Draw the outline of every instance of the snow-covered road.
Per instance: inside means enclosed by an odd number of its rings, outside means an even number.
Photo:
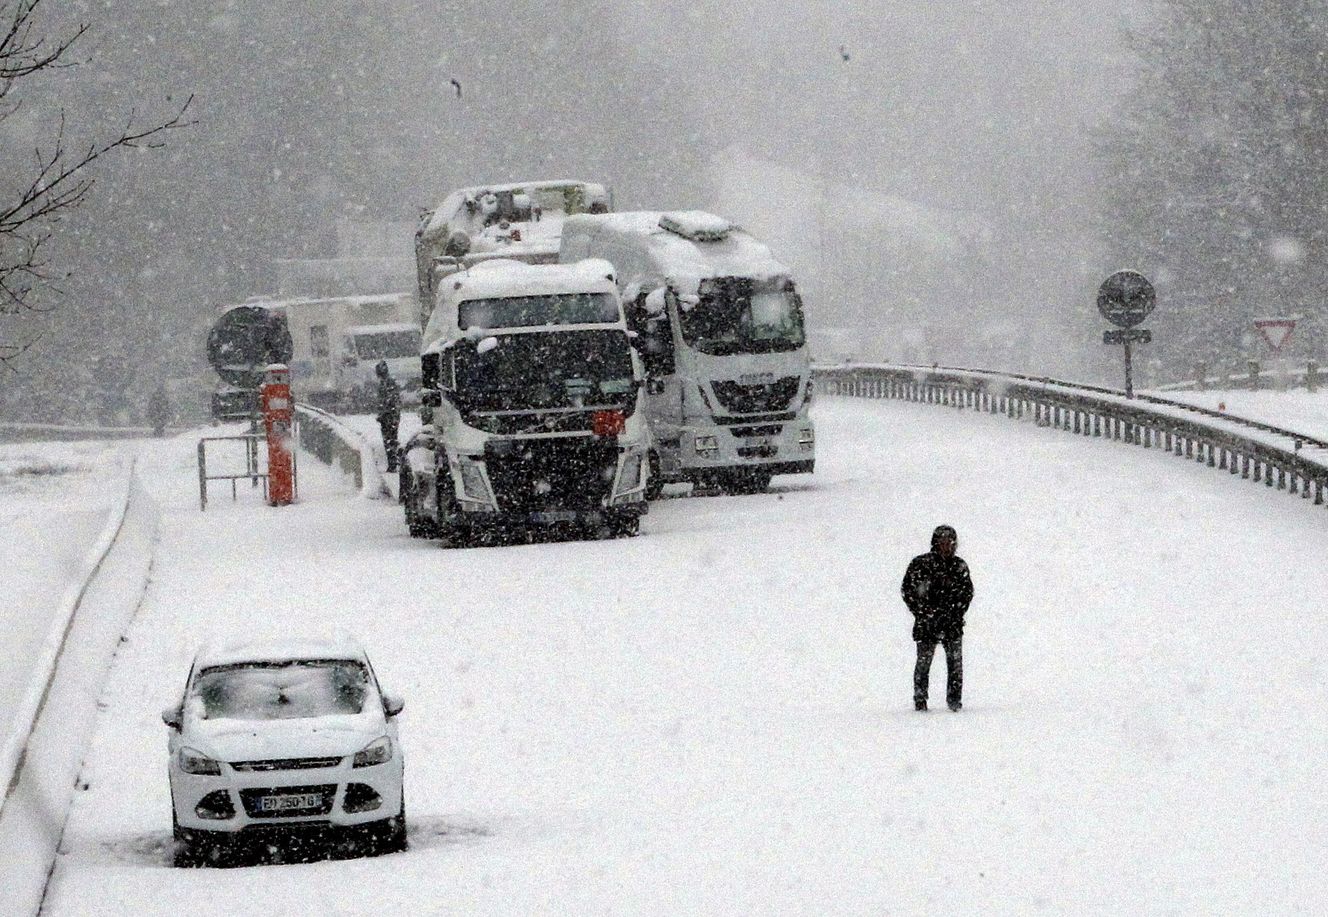
[[[814,478],[781,478],[767,496],[665,499],[655,505],[638,539],[449,551],[407,538],[397,506],[361,498],[312,460],[302,461],[301,504],[280,511],[221,501],[200,514],[187,441],[149,443],[138,467],[164,513],[152,584],[113,670],[44,911],[45,915],[566,914],[1313,913],[1328,894],[1321,839],[1328,835],[1328,804],[1321,787],[1328,677],[1328,629],[1320,608],[1328,587],[1328,512],[1164,454],[926,405],[823,399],[816,409],[821,454]],[[162,709],[181,688],[189,656],[204,635],[276,627],[291,633],[344,623],[366,642],[385,686],[402,694],[411,850],[377,859],[218,870],[172,870]],[[912,712],[910,623],[896,592],[904,566],[939,521],[956,525],[978,589],[967,634],[965,710]]]

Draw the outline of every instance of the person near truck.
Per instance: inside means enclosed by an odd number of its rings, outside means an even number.
[[[380,360],[376,365],[375,370],[378,378],[377,391],[377,412],[376,417],[379,425],[387,460],[387,471],[394,472],[397,468],[399,446],[398,437],[401,409],[401,391],[399,385],[392,379],[386,360]]]
[[[947,701],[950,711],[961,710],[962,680],[962,640],[965,615],[973,597],[973,587],[968,566],[956,553],[958,540],[956,530],[949,525],[940,525],[933,530],[930,552],[915,557],[910,563],[901,585],[901,596],[914,618],[912,636],[917,645],[917,659],[914,674],[914,701],[916,710],[927,710],[930,668],[937,642],[944,647],[947,663]]]

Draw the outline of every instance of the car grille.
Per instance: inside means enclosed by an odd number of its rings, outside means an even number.
[[[336,784],[324,785],[300,786],[269,788],[244,788],[239,791],[244,808],[250,818],[276,818],[327,815],[331,811],[336,793]],[[319,795],[320,801],[318,805],[308,807],[268,811],[260,808],[262,797],[277,795],[307,795]]]
[[[735,381],[711,381],[711,387],[720,403],[731,413],[744,414],[783,411],[791,404],[799,389],[800,376],[782,377],[768,384],[744,385]]]
[[[280,759],[234,762],[230,765],[234,770],[246,772],[261,772],[326,768],[338,766],[342,759],[338,757],[310,757],[304,758]]]
[[[570,437],[523,440],[503,443],[499,449],[491,442],[486,448],[485,460],[489,478],[501,511],[527,513],[556,510],[598,509],[611,490],[618,454],[616,445],[599,438]]]

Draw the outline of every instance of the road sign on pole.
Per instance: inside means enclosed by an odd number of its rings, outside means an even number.
[[[1261,334],[1276,356],[1289,339],[1297,324],[1300,316],[1279,316],[1275,317],[1256,318],[1253,322],[1254,326]]]
[[[1133,398],[1132,365],[1132,343],[1151,343],[1151,330],[1134,328],[1155,309],[1156,293],[1151,283],[1141,273],[1131,270],[1120,270],[1109,276],[1100,286],[1097,296],[1097,308],[1106,319],[1118,327],[1104,332],[1103,342],[1107,345],[1124,345],[1125,389],[1127,398]]]
[[[1137,343],[1146,344],[1152,341],[1151,330],[1145,329],[1110,329],[1103,332],[1103,343],[1107,345],[1122,345],[1128,343]]]
[[[1140,324],[1155,307],[1156,295],[1153,286],[1141,273],[1131,270],[1120,270],[1109,276],[1100,287],[1097,296],[1097,307],[1102,315],[1115,326],[1128,328]]]

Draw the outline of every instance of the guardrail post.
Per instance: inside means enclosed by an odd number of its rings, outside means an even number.
[[[200,506],[200,511],[205,511],[206,507],[207,489],[207,483],[205,461],[205,443],[200,440],[197,449],[197,456],[199,480]]]
[[[1318,363],[1312,360],[1307,363],[1305,379],[1307,391],[1311,393],[1317,392],[1318,384]]]
[[[1251,391],[1257,391],[1260,387],[1260,366],[1258,361],[1252,360],[1247,362],[1248,372],[1249,387]]]
[[[1207,444],[1207,464],[1210,468],[1216,466],[1214,451],[1215,451],[1215,446],[1211,442]]]
[[[1315,505],[1323,505],[1323,480],[1315,480]]]
[[[1207,391],[1206,381],[1207,371],[1207,364],[1201,362],[1196,365],[1196,378],[1198,391],[1202,392]]]

